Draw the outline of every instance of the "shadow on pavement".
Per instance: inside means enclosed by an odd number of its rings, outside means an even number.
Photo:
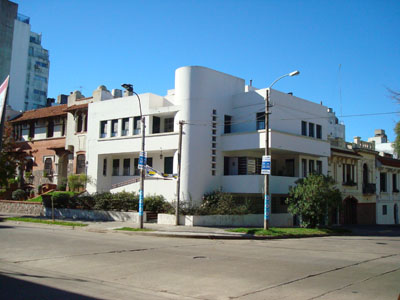
[[[356,236],[369,236],[390,237],[400,237],[400,225],[344,225],[339,228],[349,229],[352,232],[351,235]]]
[[[94,298],[66,291],[27,281],[6,276],[0,274],[0,280],[1,284],[0,293],[0,299],[12,299],[16,300],[23,299],[65,299],[88,300],[93,300],[99,298]]]

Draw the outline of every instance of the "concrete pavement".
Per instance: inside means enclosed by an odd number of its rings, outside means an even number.
[[[119,234],[112,230],[97,231],[79,230],[61,226],[46,226],[19,222],[1,222],[0,227],[0,299],[202,299],[392,299],[396,299],[400,291],[400,238],[392,236],[342,236],[302,239],[262,240],[224,240],[161,238],[149,235]]]

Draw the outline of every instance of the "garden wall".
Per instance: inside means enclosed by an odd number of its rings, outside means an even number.
[[[7,200],[0,200],[0,212],[3,213],[11,213],[35,216],[39,216],[44,214],[44,209],[42,204],[41,203],[33,202],[17,201]]]
[[[238,227],[263,227],[263,221],[264,214],[248,214],[246,215],[198,215],[194,216],[192,215],[180,216],[179,221],[179,225],[192,226],[215,226]],[[293,227],[293,216],[289,214],[272,214],[270,218],[270,226],[281,227]],[[158,214],[158,219],[157,223],[165,225],[175,225],[175,215],[165,214]]]
[[[92,210],[70,209],[54,209],[55,218],[60,219],[64,218],[67,219],[81,220],[94,221],[128,221],[138,223],[138,212],[124,212],[114,211]],[[45,208],[45,217],[52,217],[52,212],[51,208]],[[147,220],[146,212],[144,212],[143,217],[143,222],[146,222]]]

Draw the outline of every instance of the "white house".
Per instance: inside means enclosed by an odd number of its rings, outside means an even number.
[[[264,115],[266,90],[244,85],[246,80],[200,66],[188,66],[177,69],[175,73],[175,89],[169,91],[165,97],[149,93],[139,94],[145,120],[146,148],[149,165],[162,172],[170,174],[177,172],[178,121],[185,121],[182,145],[181,198],[199,204],[204,194],[217,189],[243,196],[262,198],[264,176],[260,175],[261,161],[265,146],[265,128]],[[272,199],[272,213],[286,213],[286,206],[283,200],[297,179],[313,171],[327,174],[327,161],[330,154],[330,145],[328,138],[340,133],[344,135],[344,129],[335,120],[334,113],[325,106],[305,100],[289,94],[271,90],[270,141],[272,156],[272,175],[270,180]],[[87,145],[88,174],[95,180],[88,188],[88,192],[115,191],[139,191],[137,164],[141,145],[139,104],[136,95],[100,101],[88,104],[88,122]],[[175,200],[176,180],[145,179],[145,194],[162,194],[170,201]]]

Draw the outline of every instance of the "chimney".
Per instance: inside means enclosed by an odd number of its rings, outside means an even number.
[[[251,78],[249,85],[251,88],[252,86],[252,80]]]
[[[118,98],[122,97],[122,90],[120,89],[113,89],[111,93],[112,94],[114,98]]]

